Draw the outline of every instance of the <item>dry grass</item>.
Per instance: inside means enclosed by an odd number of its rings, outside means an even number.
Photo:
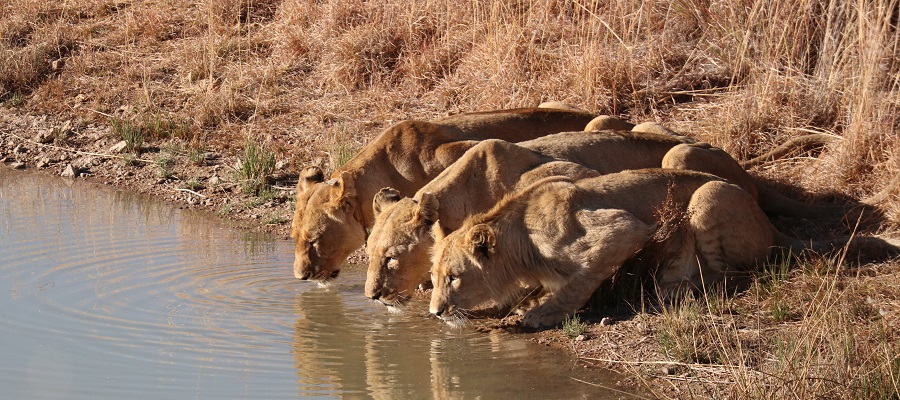
[[[658,318],[658,338],[662,353],[681,367],[680,376],[685,376],[690,383],[678,396],[748,399],[793,398],[822,398],[875,399],[896,398],[900,392],[900,342],[898,338],[898,292],[885,282],[896,279],[896,269],[892,274],[866,277],[840,267],[842,260],[822,259],[808,264],[809,270],[760,276],[751,289],[734,298],[715,293],[684,299],[679,306],[664,310]]]
[[[545,100],[565,101],[599,113],[622,115],[634,121],[657,120],[723,148],[744,160],[786,140],[814,130],[842,138],[819,151],[770,162],[752,172],[810,198],[861,198],[877,192],[900,172],[900,0],[833,2],[821,0],[754,1],[684,0],[667,1],[517,0],[488,2],[313,0],[101,0],[67,1],[11,0],[0,3],[0,103],[35,113],[55,114],[78,122],[173,121],[179,134],[147,136],[148,141],[180,140],[191,146],[238,157],[247,142],[268,143],[277,154],[290,154],[293,172],[308,163],[334,168],[385,127],[406,118],[432,118],[456,112],[536,105]],[[778,290],[751,289],[733,304],[755,318],[744,327],[699,299],[671,315],[673,355],[687,362],[715,362],[731,383],[727,397],[770,397],[774,390],[785,397],[864,398],[896,397],[898,373],[896,326],[888,327],[878,301],[897,302],[896,291],[881,287],[877,278],[853,277],[837,266],[826,274],[813,267],[777,284]],[[870,232],[900,227],[900,194],[893,192],[880,205],[885,219],[865,227]],[[881,275],[896,284],[896,268]]]

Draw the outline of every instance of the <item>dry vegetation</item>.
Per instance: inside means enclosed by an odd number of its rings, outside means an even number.
[[[900,174],[900,0],[836,1],[814,0],[761,1],[681,0],[666,1],[520,0],[486,2],[314,0],[4,0],[0,6],[0,102],[15,113],[46,116],[55,121],[70,121],[74,133],[93,125],[108,126],[112,136],[127,124],[147,148],[173,146],[184,149],[182,162],[202,162],[202,152],[211,150],[235,158],[249,146],[262,143],[268,169],[272,151],[287,177],[308,163],[334,168],[386,126],[406,118],[431,118],[463,111],[532,106],[547,100],[565,101],[599,113],[621,115],[633,121],[657,120],[723,148],[744,160],[792,137],[815,131],[841,138],[818,151],[775,160],[752,171],[800,198],[830,201],[871,196]],[[900,362],[897,320],[900,278],[896,263],[855,269],[840,260],[812,260],[784,274],[768,274],[737,297],[707,296],[675,309],[635,318],[653,318],[660,358],[682,362],[674,388],[659,394],[763,398],[897,398]],[[883,219],[860,226],[867,233],[895,231],[900,223],[900,196],[894,191],[879,199]],[[798,233],[820,232],[817,224],[789,221],[780,225]],[[76,138],[60,137],[55,144],[78,147]],[[157,158],[160,167],[176,162]],[[844,222],[844,234],[855,227]]]

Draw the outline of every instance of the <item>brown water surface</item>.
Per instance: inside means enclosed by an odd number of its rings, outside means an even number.
[[[555,354],[517,335],[489,334],[450,328],[417,312],[390,314],[363,296],[364,268],[349,266],[335,284],[326,288],[295,280],[291,271],[293,251],[291,242],[235,230],[211,214],[180,210],[168,204],[134,194],[78,182],[0,168],[0,398],[23,399],[301,398],[618,398],[620,394],[575,379],[612,386],[598,370],[583,370],[573,359]]]

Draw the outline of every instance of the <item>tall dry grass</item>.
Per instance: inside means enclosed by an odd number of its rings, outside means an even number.
[[[123,2],[108,0],[54,2],[11,0],[0,6],[5,16],[0,23],[0,96],[26,95],[29,109],[103,119],[92,112],[171,113],[173,120],[191,119],[196,129],[221,146],[239,149],[245,127],[266,139],[282,138],[302,162],[328,158],[329,148],[296,149],[302,142],[297,136],[333,135],[338,128],[354,132],[356,141],[366,141],[386,125],[405,118],[427,118],[464,111],[535,105],[544,100],[563,100],[600,113],[621,114],[636,120],[661,120],[720,146],[744,159],[791,137],[815,130],[843,137],[815,159],[795,158],[760,172],[774,179],[792,180],[813,193],[869,194],[898,171],[897,141],[900,64],[898,60],[897,0],[854,2],[795,0],[781,2],[689,0],[667,1],[528,0],[450,3],[430,0],[375,1],[233,0]],[[899,215],[894,200],[888,207],[893,218]]]

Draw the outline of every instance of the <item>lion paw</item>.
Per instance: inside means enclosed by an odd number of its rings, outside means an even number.
[[[528,327],[537,328],[554,326],[562,322],[568,314],[565,310],[550,310],[542,309],[542,307],[537,307],[525,313],[523,324]]]

